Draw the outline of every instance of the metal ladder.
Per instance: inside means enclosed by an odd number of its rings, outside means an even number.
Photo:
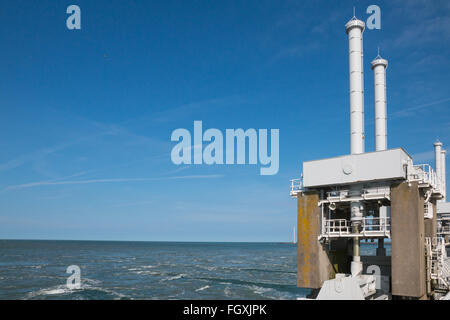
[[[444,239],[439,237],[435,238],[426,237],[425,240],[427,260],[427,267],[430,279],[437,281],[438,288],[441,289],[450,290],[450,259],[446,256],[445,244]]]

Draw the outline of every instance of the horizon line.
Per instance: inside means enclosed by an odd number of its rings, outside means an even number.
[[[192,240],[117,240],[103,239],[99,240],[89,239],[36,239],[28,238],[30,239],[24,238],[0,238],[0,241],[70,241],[103,242],[174,242],[197,243],[293,243],[288,241],[221,241],[213,240],[215,241],[199,240],[198,241]]]
[[[103,240],[83,239],[27,239],[21,238],[23,239],[17,238],[0,238],[0,241],[74,241],[97,242],[155,242],[178,243],[270,243],[293,244],[297,244],[297,242],[287,241],[222,241],[212,240],[214,241],[200,240],[195,241],[193,240],[109,240],[101,239]],[[371,244],[371,243],[375,244],[378,242],[362,242],[365,244]],[[390,243],[390,241],[386,243]]]

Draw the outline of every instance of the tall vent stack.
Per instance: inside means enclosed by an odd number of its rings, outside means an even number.
[[[376,151],[387,150],[387,118],[386,95],[386,70],[388,65],[388,61],[382,58],[378,55],[371,63],[374,74],[374,78],[375,122],[375,145]]]
[[[357,154],[364,153],[364,88],[363,65],[363,34],[365,26],[364,22],[354,17],[345,25],[348,36],[349,46],[349,71],[350,93],[350,148],[351,154]]]
[[[443,149],[441,152],[441,181],[442,185],[443,197],[442,201],[445,202],[446,202],[446,150]]]
[[[438,182],[440,190],[442,190],[442,172],[441,168],[442,154],[442,143],[438,141],[437,140],[434,144],[435,152],[435,165],[436,175],[438,179]]]

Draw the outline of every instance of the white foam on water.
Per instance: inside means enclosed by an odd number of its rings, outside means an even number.
[[[72,289],[68,288],[66,284],[54,286],[52,287],[41,289],[37,291],[31,292],[26,295],[24,299],[28,300],[40,296],[65,295],[84,291],[85,290],[93,290],[103,292],[111,295],[117,297],[115,299],[126,298],[126,295],[99,286],[102,281],[91,279],[86,278],[81,280],[81,288],[77,289]]]
[[[224,292],[224,294],[228,297],[232,296],[231,295],[231,292],[229,287],[225,287]]]
[[[55,289],[51,290],[45,290],[41,293],[48,295],[52,295],[63,294],[67,292],[68,292],[68,290],[62,289]]]
[[[268,292],[272,290],[271,288],[266,288],[253,285],[253,286],[248,287],[252,290],[253,290],[253,293],[261,295],[263,295],[263,294]]]
[[[152,271],[141,270],[139,271],[134,272],[135,274],[144,275],[162,275],[158,272]]]
[[[176,280],[182,278],[186,276],[186,274],[178,274],[178,275],[166,278],[161,280],[162,281],[169,281]]]
[[[65,285],[57,285],[59,286],[55,286],[28,293],[26,297],[23,299],[31,299],[38,296],[55,295],[62,295],[75,291],[75,289],[70,289]],[[82,289],[77,289],[80,290]]]
[[[215,266],[197,266],[203,269],[205,269],[209,271],[213,271],[217,270],[217,267]]]
[[[163,273],[156,271],[147,270],[155,267],[150,265],[148,266],[144,266],[141,268],[130,268],[126,270],[130,271],[135,274],[142,275],[151,275],[155,276],[159,275],[163,275]]]
[[[195,290],[197,292],[205,290],[211,287],[209,285],[205,285],[207,286],[204,286]]]

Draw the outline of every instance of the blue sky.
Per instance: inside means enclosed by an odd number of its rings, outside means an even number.
[[[387,72],[388,118],[388,146],[405,148],[420,163],[433,163],[433,142],[438,138],[450,147],[450,6],[448,1],[258,1],[31,1],[3,0],[0,5],[1,39],[0,106],[0,238],[207,241],[290,241],[296,220],[296,201],[289,198],[289,179],[299,177],[302,161],[349,154],[348,47],[344,25],[352,16],[353,5],[359,18],[365,20],[370,16],[364,12],[369,5],[376,4],[381,7],[381,30],[366,30],[364,34],[366,151],[374,150],[373,117],[373,75],[369,65],[380,46],[383,57],[390,61]],[[171,132],[179,127],[193,131],[193,120],[202,120],[204,128],[280,129],[280,168],[277,175],[261,176],[257,165],[176,166],[171,162],[170,152],[175,143],[170,141]],[[82,30],[66,29],[66,8],[71,4],[80,5]]]

